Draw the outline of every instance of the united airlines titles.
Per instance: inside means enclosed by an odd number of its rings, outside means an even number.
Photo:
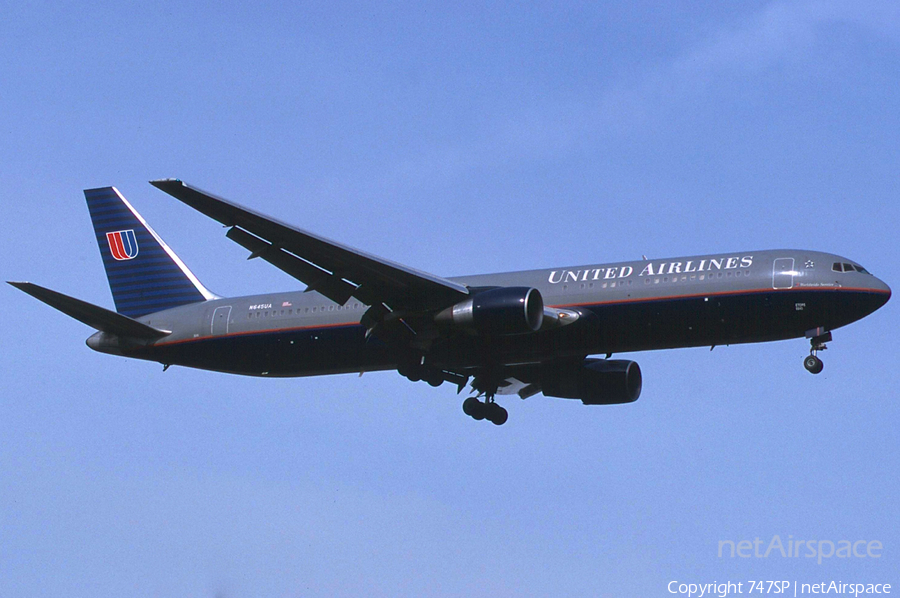
[[[734,256],[730,257],[708,258],[697,260],[662,262],[647,261],[638,274],[639,277],[661,275],[668,275],[748,268],[752,266],[753,256]],[[628,278],[636,272],[635,267],[630,265],[620,266],[599,267],[580,270],[555,270],[550,272],[549,283],[556,284],[563,282],[581,282]]]

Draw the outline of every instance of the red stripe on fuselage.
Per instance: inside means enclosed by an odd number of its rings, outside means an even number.
[[[642,303],[646,302],[691,299],[703,297],[708,298],[722,296],[747,295],[765,293],[776,293],[806,291],[859,292],[878,294],[891,294],[879,289],[847,287],[836,288],[832,287],[802,287],[789,289],[754,289],[734,291],[725,291],[684,295],[673,295],[605,301],[596,301],[583,303],[559,304],[548,305],[548,307],[566,308],[571,307],[597,306],[630,303]],[[208,340],[260,334],[283,333],[291,333],[304,331],[323,330],[335,328],[362,326],[358,321],[351,322],[317,325],[254,330],[230,333],[225,335],[210,335],[153,344],[152,347],[163,347]]]
[[[161,343],[156,343],[150,346],[157,347],[170,346],[192,342],[213,339],[231,338],[251,335],[277,333],[282,332],[289,333],[298,332],[306,330],[320,330],[344,327],[351,327],[362,326],[359,322],[328,324],[312,326],[307,326],[254,330],[230,333],[223,335],[210,335],[172,341]]]

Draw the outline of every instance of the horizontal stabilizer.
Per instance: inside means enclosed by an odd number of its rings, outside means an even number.
[[[154,328],[129,317],[40,286],[32,283],[24,282],[7,282],[15,287],[73,318],[100,331],[124,337],[153,340],[169,335],[171,332]]]

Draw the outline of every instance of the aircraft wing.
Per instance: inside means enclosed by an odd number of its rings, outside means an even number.
[[[229,227],[227,237],[251,251],[250,258],[261,257],[307,285],[307,291],[314,290],[342,305],[352,296],[369,305],[385,304],[392,310],[425,311],[447,307],[465,299],[469,293],[465,286],[352,248],[271,218],[188,185],[177,179],[151,180],[153,185],[193,208]]]

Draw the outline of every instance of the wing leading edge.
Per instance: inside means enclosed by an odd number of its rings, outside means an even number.
[[[392,310],[419,312],[441,309],[464,300],[470,293],[465,286],[361,251],[284,223],[186,184],[176,178],[150,181],[156,187],[229,228],[226,236],[251,252],[250,258],[260,257],[307,285],[307,290],[314,290],[342,305],[352,296],[369,305],[385,304]]]

